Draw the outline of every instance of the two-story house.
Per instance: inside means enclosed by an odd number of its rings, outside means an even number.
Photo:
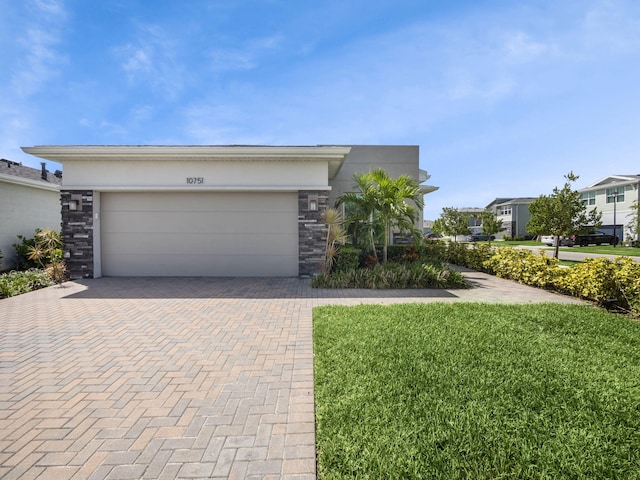
[[[579,190],[581,194],[583,205],[589,210],[595,207],[602,215],[602,225],[600,229],[610,234],[615,233],[622,240],[632,239],[640,240],[638,232],[633,235],[627,227],[631,219],[632,207],[635,201],[640,203],[640,174],[634,175],[613,175],[606,177],[587,187]]]
[[[497,216],[498,220],[502,220],[504,230],[496,235],[496,238],[502,238],[506,236],[513,237],[526,237],[528,234],[526,228],[530,218],[529,209],[529,205],[537,198],[527,197],[522,197],[510,198],[497,198],[488,204],[485,208],[493,212]]]

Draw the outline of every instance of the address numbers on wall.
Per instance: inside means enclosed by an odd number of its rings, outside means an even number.
[[[199,185],[204,184],[204,177],[186,177],[186,183],[192,185]]]

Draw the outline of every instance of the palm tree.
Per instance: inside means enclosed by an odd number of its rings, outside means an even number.
[[[375,219],[376,191],[371,176],[367,174],[361,175],[355,174],[353,187],[356,192],[348,192],[341,195],[338,200],[338,205],[346,205],[346,223],[350,226],[349,232],[353,234],[358,242],[365,237],[377,261],[377,254],[375,244]]]
[[[372,249],[375,255],[375,230],[378,222],[382,225],[383,235],[383,261],[386,262],[389,239],[394,228],[404,231],[410,231],[417,235],[415,222],[418,217],[418,212],[425,205],[418,184],[410,177],[404,174],[394,180],[383,169],[377,169],[367,173],[354,175],[354,193],[344,193],[337,202],[353,205],[355,214],[348,217],[349,222],[355,221],[367,225]]]

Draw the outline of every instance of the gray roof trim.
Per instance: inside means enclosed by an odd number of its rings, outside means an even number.
[[[27,187],[34,188],[51,191],[59,192],[61,188],[59,184],[51,183],[46,182],[42,180],[34,180],[13,175],[8,175],[0,173],[0,181],[5,183],[14,184]]]

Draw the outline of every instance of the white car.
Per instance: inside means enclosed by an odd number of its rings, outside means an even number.
[[[574,242],[571,237],[563,236],[558,237],[553,235],[549,235],[541,237],[541,242],[546,245],[551,246],[555,246],[559,238],[559,246],[573,246]]]

